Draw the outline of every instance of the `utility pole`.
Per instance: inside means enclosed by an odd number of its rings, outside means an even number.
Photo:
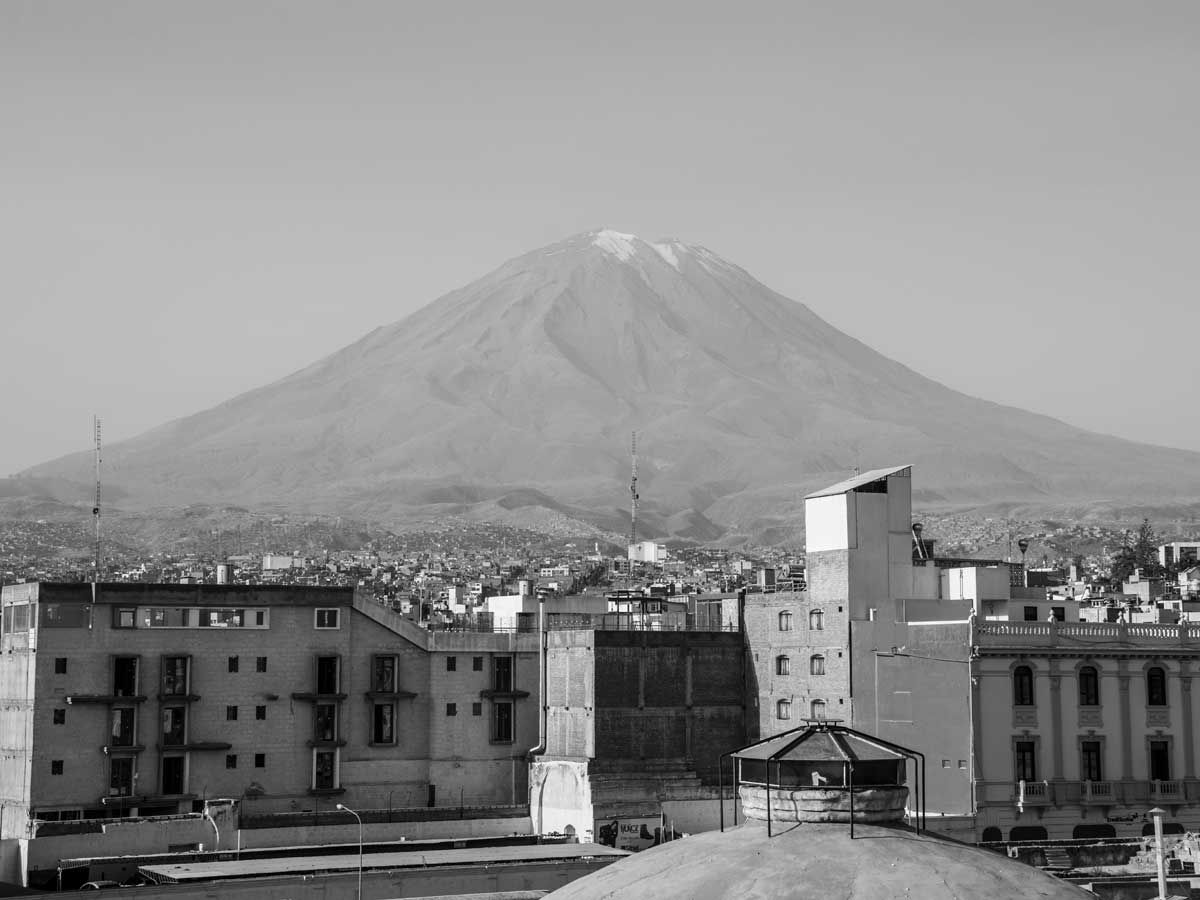
[[[94,531],[93,583],[98,583],[100,579],[101,553],[101,482],[100,477],[101,455],[101,422],[98,416],[94,416],[95,462],[95,491],[93,511]]]

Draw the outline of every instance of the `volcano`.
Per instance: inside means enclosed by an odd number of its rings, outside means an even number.
[[[445,513],[524,524],[565,516],[621,532],[628,527],[629,433],[638,431],[641,534],[709,541],[734,536],[763,541],[795,537],[805,493],[862,469],[913,463],[916,504],[947,509],[997,506],[1039,508],[1173,504],[1200,499],[1200,453],[1149,446],[1084,431],[1057,420],[963,395],[877,353],[704,247],[601,230],[578,235],[513,259],[482,278],[283,379],[105,449],[105,492],[125,508],[211,503],[350,515],[384,521]],[[89,484],[92,458],[84,452],[36,466],[23,476]]]

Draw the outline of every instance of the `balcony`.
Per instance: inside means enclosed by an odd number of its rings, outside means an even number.
[[[68,705],[81,704],[121,704],[144,703],[148,698],[144,695],[110,694],[72,694],[65,697],[65,701]]]
[[[1178,803],[1184,801],[1184,793],[1182,781],[1177,780],[1150,780],[1150,798],[1152,802]]]
[[[1081,789],[1080,802],[1085,805],[1100,805],[1109,806],[1115,803],[1115,792],[1113,783],[1109,781],[1094,781],[1086,780],[1081,783]]]
[[[1018,810],[1023,811],[1026,806],[1045,806],[1050,804],[1052,800],[1049,783],[1045,781],[1028,781],[1022,780],[1017,783],[1017,800]]]

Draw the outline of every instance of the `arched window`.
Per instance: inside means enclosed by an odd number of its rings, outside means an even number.
[[[816,719],[824,719],[826,714],[826,705],[824,700],[818,700],[820,699],[811,701],[811,718]]]
[[[790,674],[790,660],[788,656],[784,655],[776,656],[776,675],[785,676]]]
[[[986,843],[989,842],[999,842],[1003,840],[1002,832],[997,826],[989,826],[984,829],[981,836],[981,841]]]
[[[1031,667],[1023,665],[1015,668],[1013,672],[1014,705],[1021,706],[1034,706],[1033,673]]]
[[[1099,682],[1097,669],[1092,666],[1084,666],[1079,669],[1078,677],[1079,689],[1079,706],[1098,706],[1100,702],[1099,697]]]
[[[790,631],[792,628],[792,613],[789,611],[781,611],[778,615],[778,626],[780,631]]]
[[[1165,671],[1162,667],[1155,666],[1148,669],[1146,673],[1147,704],[1151,706],[1167,706],[1166,678]]]
[[[790,719],[791,715],[791,701],[786,699],[780,699],[776,705],[776,713],[777,719],[784,720]]]
[[[820,610],[812,610],[809,614],[809,626],[811,630],[823,630],[823,612]]]
[[[811,656],[810,661],[810,675],[825,675],[825,660],[824,656],[819,654]]]

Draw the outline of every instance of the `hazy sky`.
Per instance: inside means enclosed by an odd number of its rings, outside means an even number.
[[[954,388],[1130,438],[1200,450],[1200,303],[1200,3],[707,3],[331,2],[0,2],[0,6],[0,299],[5,336],[0,381],[6,419],[0,475],[89,446],[93,412],[115,441],[284,376],[531,249],[598,226],[703,244],[877,349]]]

